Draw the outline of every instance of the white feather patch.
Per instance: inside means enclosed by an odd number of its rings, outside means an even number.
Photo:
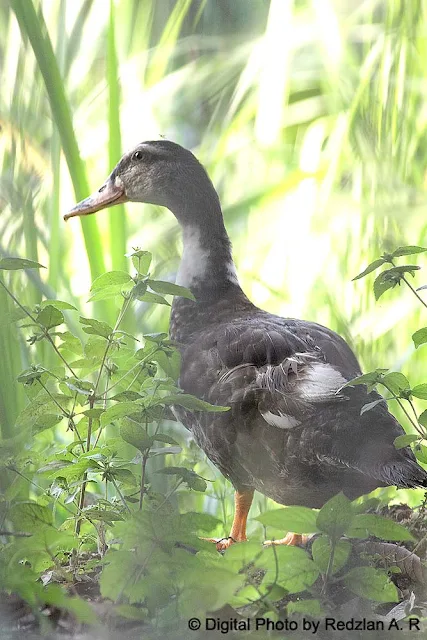
[[[207,275],[209,269],[210,255],[209,251],[200,243],[200,230],[195,226],[186,225],[183,230],[183,253],[176,280],[176,284],[189,288],[198,280],[203,280]],[[233,261],[231,260],[225,264],[226,279],[238,285],[238,279]]]
[[[294,417],[288,414],[279,413],[279,415],[273,413],[269,411],[261,414],[268,424],[283,429],[288,429],[292,428],[296,426],[301,423]]]
[[[348,382],[343,376],[330,365],[325,363],[317,363],[308,369],[304,379],[299,382],[299,391],[304,398],[310,400],[333,396],[344,383]]]
[[[200,234],[197,227],[186,226],[183,233],[184,247],[183,253],[176,280],[176,284],[186,287],[190,287],[196,279],[203,279],[208,265],[208,253],[205,248],[201,246],[200,239]]]
[[[226,265],[227,276],[229,281],[235,283],[233,284],[238,284],[238,279],[237,274],[234,263],[235,262],[231,261]]]

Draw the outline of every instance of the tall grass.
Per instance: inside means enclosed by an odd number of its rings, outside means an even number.
[[[0,8],[0,79],[3,89],[0,99],[0,253],[37,258],[48,267],[44,280],[35,280],[27,290],[17,276],[14,281],[29,304],[39,301],[46,286],[67,299],[84,302],[91,279],[105,268],[124,269],[126,250],[137,244],[155,253],[157,271],[173,279],[177,267],[180,243],[175,222],[168,212],[137,204],[121,207],[65,227],[60,218],[67,207],[101,184],[125,147],[162,134],[194,149],[207,167],[221,195],[243,286],[255,302],[275,312],[317,320],[352,339],[365,367],[403,367],[414,383],[422,381],[423,351],[413,352],[410,335],[422,322],[419,309],[410,295],[389,295],[376,304],[370,291],[371,281],[350,281],[371,259],[394,244],[426,244],[425,162],[426,152],[425,69],[427,20],[425,2],[351,2],[273,0],[263,3],[217,1],[187,0],[90,2],[12,0]],[[14,418],[25,401],[13,380],[20,367],[44,356],[19,343],[11,324],[1,329],[0,344],[3,366],[0,371],[0,414],[3,438],[12,435]],[[168,316],[140,307],[131,328],[166,329]],[[111,305],[101,309],[106,318],[113,316]],[[8,310],[0,299],[2,314]]]

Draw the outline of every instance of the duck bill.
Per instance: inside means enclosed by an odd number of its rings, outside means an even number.
[[[98,211],[118,204],[129,201],[125,194],[124,185],[118,176],[113,180],[110,176],[105,183],[101,186],[99,190],[77,204],[63,216],[65,221],[72,217],[89,215]]]

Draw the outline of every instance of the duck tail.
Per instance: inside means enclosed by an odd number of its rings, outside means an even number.
[[[394,460],[382,467],[381,472],[382,480],[388,485],[395,485],[399,488],[410,488],[423,487],[427,488],[427,472],[419,466],[417,462],[411,458],[402,456],[400,460]]]

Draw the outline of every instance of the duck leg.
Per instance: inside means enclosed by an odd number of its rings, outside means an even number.
[[[204,540],[216,543],[217,549],[219,551],[224,551],[234,543],[237,542],[242,542],[247,540],[246,533],[246,527],[248,514],[252,503],[254,490],[244,490],[242,491],[236,490],[235,495],[235,510],[234,517],[229,537],[220,539],[210,538],[203,538]]]

